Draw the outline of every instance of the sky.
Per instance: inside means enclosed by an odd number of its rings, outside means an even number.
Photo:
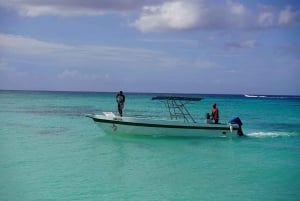
[[[0,0],[0,89],[17,90],[89,91],[108,92],[122,91],[127,92],[195,93],[214,94],[265,94],[300,95],[300,0],[97,0]]]

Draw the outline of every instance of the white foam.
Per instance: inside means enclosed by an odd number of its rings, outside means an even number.
[[[252,137],[278,137],[291,136],[295,135],[294,133],[282,132],[266,132],[258,131],[260,132],[256,132],[246,133],[247,136]]]

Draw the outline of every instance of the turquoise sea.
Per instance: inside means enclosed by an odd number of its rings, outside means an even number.
[[[250,200],[269,201],[300,201],[300,97],[288,96],[271,96],[252,98],[247,98],[242,95],[219,95],[195,94],[191,96],[204,97],[202,101],[189,105],[190,110],[197,120],[202,121],[206,113],[210,111],[212,103],[216,102],[220,110],[221,122],[225,123],[233,117],[238,116],[242,119],[244,132],[249,137],[225,138],[193,138],[143,137],[107,135],[90,119],[83,116],[88,113],[100,113],[104,111],[116,112],[115,93],[65,92],[0,91],[0,201],[40,201],[47,200],[74,201],[78,200],[97,201],[196,201],[200,200],[217,201],[245,201]],[[168,117],[163,104],[159,101],[152,101],[151,97],[158,94],[136,93],[125,93],[126,99],[124,115],[133,116]]]

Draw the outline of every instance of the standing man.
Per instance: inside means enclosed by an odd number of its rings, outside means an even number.
[[[215,124],[218,124],[219,122],[219,113],[218,109],[215,102],[214,104],[213,102],[212,115],[211,113],[212,119],[213,119]]]
[[[121,90],[116,96],[116,101],[118,105],[118,111],[120,116],[122,117],[123,115],[123,111],[125,100],[125,96]]]

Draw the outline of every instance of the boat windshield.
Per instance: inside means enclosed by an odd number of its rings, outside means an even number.
[[[188,110],[185,105],[193,101],[198,101],[202,100],[202,98],[196,97],[189,97],[171,96],[155,96],[157,97],[153,97],[152,100],[159,100],[164,101],[165,104],[169,111],[170,117],[172,119],[184,119],[185,122],[191,122],[196,123],[195,119],[192,116]]]

